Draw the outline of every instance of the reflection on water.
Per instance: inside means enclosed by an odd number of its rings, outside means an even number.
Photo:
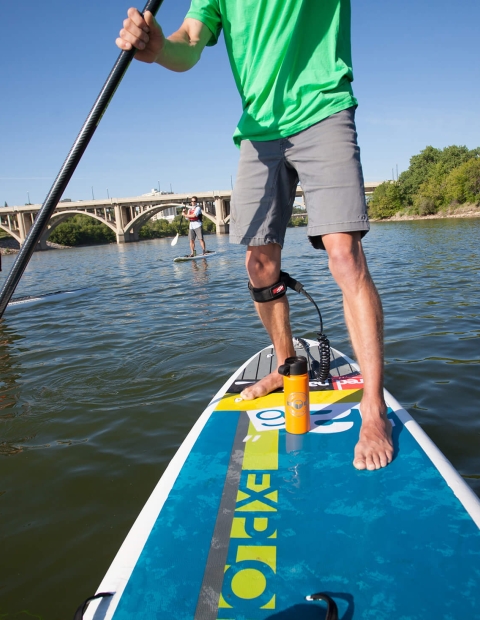
[[[0,324],[0,511],[1,517],[0,614],[8,619],[21,613],[59,620],[71,615],[79,602],[94,592],[129,529],[172,456],[207,402],[239,365],[269,342],[252,308],[244,267],[244,249],[228,245],[227,238],[210,236],[208,246],[217,252],[216,257],[175,264],[172,258],[188,251],[188,240],[182,237],[174,249],[168,239],[34,254],[19,286],[18,295],[99,285],[97,293],[8,315]],[[480,347],[480,220],[431,221],[375,224],[364,240],[370,268],[382,298],[386,317],[386,386],[405,406],[475,490],[480,494],[480,420],[478,415]],[[282,267],[301,281],[320,307],[327,335],[333,346],[353,356],[341,311],[341,295],[329,276],[325,253],[314,251],[306,240],[305,228],[288,230]],[[294,335],[315,338],[319,319],[312,305],[300,295],[289,293]],[[5,256],[3,278],[8,273],[14,257]]]
[[[11,456],[17,454],[22,451],[21,444],[29,438],[25,437],[12,436],[11,430],[13,418],[22,417],[30,413],[29,409],[20,409],[15,407],[19,397],[20,387],[18,381],[21,375],[21,368],[18,359],[9,355],[14,341],[18,341],[22,338],[16,334],[14,329],[4,324],[0,324],[0,456]],[[20,425],[17,423],[14,427],[16,431]]]

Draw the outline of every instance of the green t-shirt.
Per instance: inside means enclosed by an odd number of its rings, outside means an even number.
[[[357,104],[351,89],[352,73],[350,34],[350,0],[192,0],[187,17],[197,19],[206,25],[213,34],[208,45],[215,45],[223,28],[228,53],[236,84],[242,99],[243,112],[234,135],[234,141],[238,146],[242,139],[266,141],[295,134],[337,112]]]

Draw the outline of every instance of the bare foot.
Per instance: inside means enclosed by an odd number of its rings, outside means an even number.
[[[266,395],[283,386],[283,376],[279,374],[277,370],[274,371],[253,385],[246,388],[241,392],[240,396],[245,400],[252,400]]]
[[[380,415],[362,416],[362,424],[360,432],[359,440],[355,448],[353,464],[356,469],[361,470],[367,469],[371,471],[385,467],[392,461],[393,457],[392,429],[391,424],[385,413]]]

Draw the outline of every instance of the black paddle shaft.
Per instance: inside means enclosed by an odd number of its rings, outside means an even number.
[[[133,58],[136,50],[132,49],[120,53],[82,128],[56,178],[24,242],[0,293],[0,318],[1,318],[27,266],[35,247],[44,231],[51,216],[63,194],[92,137]],[[164,0],[148,0],[143,12],[149,11],[155,15]]]

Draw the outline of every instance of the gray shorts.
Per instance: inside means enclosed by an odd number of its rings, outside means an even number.
[[[333,115],[299,133],[286,138],[267,141],[242,141],[238,174],[232,197],[230,227],[230,242],[244,245],[259,246],[276,243],[283,247],[287,225],[291,217],[297,186],[299,182],[304,193],[308,219],[307,235],[315,248],[324,249],[321,236],[329,233],[362,231],[362,237],[369,229],[360,156],[354,119],[355,109],[349,108]]]
[[[194,229],[190,228],[189,231],[189,239],[195,241],[196,238],[200,240],[203,240],[203,230],[202,226],[201,226]]]

